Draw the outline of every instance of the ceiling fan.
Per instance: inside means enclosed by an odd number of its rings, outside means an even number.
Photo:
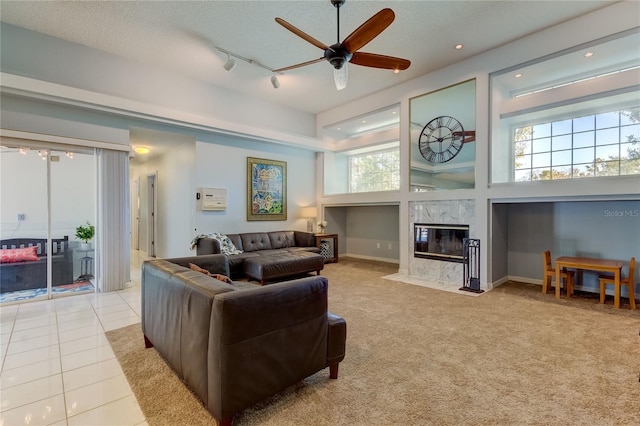
[[[348,80],[347,63],[351,63],[362,66],[385,69],[390,69],[396,72],[407,69],[412,62],[405,59],[371,53],[359,52],[359,49],[363,47],[377,36],[389,26],[395,18],[394,12],[388,8],[381,10],[355,30],[340,43],[340,8],[346,0],[330,0],[337,11],[337,43],[332,45],[328,46],[312,37],[281,18],[275,18],[275,21],[287,29],[320,49],[324,50],[324,55],[320,58],[275,70],[273,72],[282,72],[309,65],[326,60],[334,67],[334,78],[337,90],[345,88]]]

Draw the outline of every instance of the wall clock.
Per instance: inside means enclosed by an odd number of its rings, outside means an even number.
[[[422,130],[420,135],[418,144],[421,155],[428,161],[434,163],[444,163],[449,161],[455,157],[461,150],[465,141],[465,133],[462,125],[458,120],[450,116],[440,116],[428,122]]]

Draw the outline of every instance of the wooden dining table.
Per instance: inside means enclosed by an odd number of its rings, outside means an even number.
[[[620,288],[621,270],[624,264],[622,261],[597,258],[575,257],[561,256],[556,259],[556,283],[559,283],[561,278],[561,273],[564,268],[569,268],[599,271],[613,273],[615,284],[614,306],[619,307],[620,305]],[[555,288],[556,294],[556,298],[560,298],[560,285],[556,285]]]

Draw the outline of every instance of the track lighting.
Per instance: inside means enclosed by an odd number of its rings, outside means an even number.
[[[275,70],[259,62],[252,59],[246,58],[227,50],[220,47],[214,46],[217,50],[227,55],[227,60],[223,66],[224,69],[229,72],[233,70],[237,64],[235,58],[250,64],[267,70],[273,73],[271,78],[271,82],[272,86],[276,89],[280,87],[280,83],[278,79],[276,74],[283,74],[280,72],[274,72]]]
[[[275,74],[271,76],[271,83],[274,89],[278,89],[280,87],[280,83],[276,75]]]
[[[236,64],[235,60],[228,55],[227,54],[228,58],[227,62],[223,65],[223,67],[226,71],[230,72],[235,68]]]

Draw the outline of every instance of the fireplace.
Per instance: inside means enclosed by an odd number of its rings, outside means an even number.
[[[469,225],[430,224],[418,223],[414,223],[414,257],[440,260],[445,261],[463,263],[464,258],[463,247],[463,240],[469,237]]]

